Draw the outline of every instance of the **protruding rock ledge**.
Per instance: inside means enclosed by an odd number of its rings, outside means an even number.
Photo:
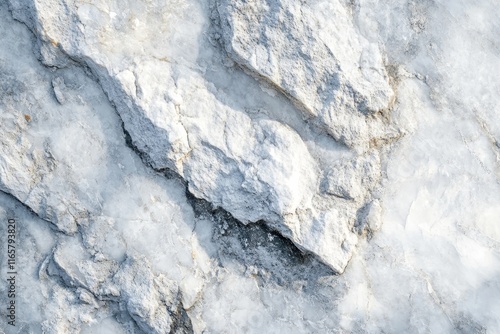
[[[226,50],[231,58],[259,78],[263,78],[291,98],[297,106],[316,118],[316,122],[336,139],[351,147],[363,151],[367,149],[372,139],[392,136],[387,126],[376,114],[389,108],[394,99],[394,93],[390,85],[378,46],[370,43],[356,31],[349,13],[339,1],[318,1],[311,4],[295,1],[261,0],[254,1],[234,0],[218,0],[218,7],[223,40]]]

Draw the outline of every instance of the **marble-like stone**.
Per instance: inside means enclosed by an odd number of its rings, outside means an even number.
[[[500,175],[498,22],[500,11],[494,0],[479,0],[472,3],[401,0],[375,1],[178,0],[122,1],[10,0],[0,7],[0,222],[16,220],[16,328],[7,323],[8,283],[0,279],[0,332],[13,333],[315,333],[500,332],[500,229]],[[0,223],[0,246],[8,244],[10,226]],[[5,270],[8,256],[0,253],[0,267]]]
[[[207,74],[208,68],[217,68],[218,76],[235,77],[234,70],[226,68],[226,53],[200,39],[205,30],[216,29],[216,22],[220,22],[223,36],[230,34],[221,17],[239,26],[234,35],[250,36],[246,47],[255,50],[254,44],[259,43],[245,28],[253,18],[235,17],[240,2],[203,5],[194,0],[178,7],[162,2],[139,2],[127,12],[118,11],[119,3],[88,3],[56,1],[47,6],[37,2],[28,6],[17,0],[11,0],[12,14],[33,28],[41,45],[60,57],[45,57],[42,48],[40,52],[45,64],[56,66],[66,57],[92,72],[116,108],[135,147],[155,170],[171,169],[186,181],[191,194],[227,211],[244,224],[264,222],[287,237],[305,252],[314,254],[341,274],[352,255],[357,238],[354,228],[357,210],[370,201],[374,183],[363,182],[363,173],[377,174],[381,163],[377,160],[360,167],[364,170],[351,173],[343,191],[361,192],[365,195],[358,201],[346,202],[323,193],[321,189],[322,178],[344,160],[370,149],[376,156],[379,144],[390,139],[376,135],[390,128],[388,119],[378,114],[391,106],[393,94],[377,47],[370,45],[355,31],[350,14],[343,4],[337,2],[325,8],[339,17],[338,26],[329,26],[328,17],[314,16],[309,5],[286,4],[276,14],[288,12],[288,5],[294,8],[281,30],[270,31],[268,50],[284,63],[273,63],[273,75],[286,76],[279,89],[304,105],[326,126],[316,126],[299,117],[295,122],[284,121],[290,118],[282,108],[301,115],[285,98],[271,99],[266,108],[272,109],[273,116],[247,112],[260,102],[256,99],[242,100],[238,98],[247,87],[237,85],[220,90],[211,81],[221,80]],[[337,159],[319,161],[324,149],[307,137],[336,133],[334,138],[354,147],[353,151],[343,148],[330,137],[326,150]],[[344,33],[314,38],[311,31],[324,24],[332,31],[343,29]],[[293,82],[291,73],[277,73],[278,69],[291,69],[295,67],[303,69],[296,77],[307,76],[311,81]],[[57,101],[64,104],[63,81],[54,78],[53,87]],[[184,42],[172,49],[157,47],[156,41],[176,45],[180,35]],[[252,92],[262,94],[261,85],[247,77]],[[229,56],[236,58],[233,51],[239,37],[227,41]],[[302,36],[308,53],[301,54],[299,40]],[[114,45],[118,37],[127,35],[124,45]],[[338,90],[331,82],[335,77],[340,80]],[[242,51],[237,61],[251,57]],[[256,3],[254,10],[263,7],[263,3]],[[175,28],[170,21],[181,22]],[[306,68],[315,69],[310,76]],[[272,10],[261,15],[274,15]],[[305,14],[300,19],[297,15],[301,11]],[[279,38],[288,29],[290,34]],[[294,20],[302,23],[298,26],[293,25]],[[296,93],[289,93],[293,85]],[[255,67],[252,72],[263,72]]]

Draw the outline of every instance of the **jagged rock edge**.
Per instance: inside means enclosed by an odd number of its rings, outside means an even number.
[[[108,94],[102,86],[99,78],[90,67],[83,61],[70,56],[58,46],[58,50],[72,62],[69,65],[73,65],[81,68],[87,76],[97,84],[106,96],[108,101],[113,108],[121,123],[121,127],[123,131],[126,146],[136,153],[146,167],[148,167],[168,179],[174,179],[185,187],[185,193],[188,201],[195,212],[200,210],[198,207],[210,205],[211,209],[205,209],[203,213],[213,217],[218,210],[221,214],[236,222],[244,228],[246,225],[232,216],[228,211],[220,207],[215,207],[207,200],[198,198],[189,191],[187,182],[176,172],[169,168],[155,168],[147,153],[140,150],[133,142],[132,138],[126,129],[123,120],[117,110],[114,102],[110,99]],[[301,247],[288,238],[282,235],[280,231],[271,225],[264,222],[267,228],[278,233],[279,236],[291,242],[297,251],[297,256],[311,256],[318,260],[320,263],[324,263],[321,258]],[[43,42],[38,35],[37,32],[33,31],[28,24],[12,16],[15,21],[21,23],[30,31],[37,42],[39,48]],[[51,224],[52,228],[59,232],[67,234],[66,232],[60,231],[52,221],[42,218],[30,207],[25,204],[20,200],[16,198],[17,200],[37,216]],[[56,69],[60,67],[56,66],[52,66],[48,65],[39,59],[40,63],[45,67],[51,69]],[[38,59],[42,55],[35,53],[36,49],[33,50]],[[252,222],[257,225],[260,222]],[[8,195],[13,196],[9,192]],[[64,67],[69,67],[66,64]],[[199,203],[196,206],[195,202]],[[202,203],[205,205],[198,205]]]
[[[114,103],[110,100],[108,95],[101,85],[98,77],[93,72],[91,68],[85,64],[67,55],[64,51],[59,48],[60,51],[71,61],[73,65],[82,69],[86,75],[95,82],[104,93],[110,103],[121,121],[121,126],[124,132],[126,145],[140,157],[142,162],[148,167],[170,179],[174,177],[168,175],[168,171],[157,170],[153,168],[146,154],[137,149],[132,143],[132,139],[126,130],[122,119],[117,111]],[[53,275],[46,272],[47,275],[56,279],[58,284],[69,290],[76,291],[77,288],[83,288],[98,300],[113,303],[121,302],[112,298],[101,298],[104,296],[97,296],[91,291],[81,284],[71,284],[65,279],[66,273],[54,260],[54,248],[45,260],[39,265],[39,276],[41,271],[47,271],[50,264],[53,263],[59,272]],[[181,310],[174,314],[170,314],[174,320],[170,334],[187,333],[194,333],[191,320],[182,303],[181,299],[179,299],[179,305]],[[81,239],[80,225],[77,224],[78,230],[72,233],[58,229],[56,224],[49,219],[42,217],[28,205],[14,195],[7,191],[0,189],[0,193],[4,194],[26,209],[29,213],[42,220],[51,224],[47,225],[54,231],[70,236],[77,236]],[[32,34],[36,41],[43,43],[35,32],[24,22],[19,20],[12,15],[12,11],[9,9],[11,16],[15,21],[24,25]],[[51,69],[58,69],[58,66],[50,66],[41,61],[33,49],[33,51],[39,62],[45,67]],[[134,323],[136,330],[142,331],[134,318],[130,316],[130,318]],[[178,179],[184,184],[184,180],[176,173],[169,170],[171,173],[175,173]],[[66,65],[60,68],[69,67]],[[186,184],[186,192],[188,193],[187,188]]]
[[[146,152],[141,151],[134,143],[132,138],[126,129],[123,119],[117,109],[116,105],[110,97],[108,92],[104,88],[99,77],[92,68],[87,64],[85,59],[78,59],[67,54],[58,44],[57,49],[70,63],[60,67],[56,65],[48,65],[43,61],[41,53],[37,54],[36,49],[32,50],[37,58],[44,67],[51,69],[63,68],[71,65],[76,66],[82,69],[86,75],[97,84],[104,94],[120,120],[125,139],[126,144],[132,151],[138,155],[145,166],[162,175],[168,179],[176,179],[185,187],[185,191],[189,204],[194,208],[193,201],[202,201],[208,203],[212,206],[212,210],[205,213],[213,216],[216,211],[220,211],[244,227],[245,224],[232,216],[228,211],[221,207],[216,207],[207,200],[198,198],[189,191],[188,182],[176,172],[168,167],[164,168],[156,168]],[[311,256],[321,263],[332,269],[335,274],[341,274],[322,260],[321,257],[297,244],[291,239],[283,235],[282,231],[268,222],[263,222],[269,229],[278,233],[281,237],[290,241],[295,247],[297,251],[297,256],[304,257]],[[27,27],[35,38],[39,48],[46,42],[39,36],[38,31],[34,31],[27,23],[16,18],[9,5],[9,11],[13,19]],[[86,59],[98,68],[102,68],[105,73],[109,75],[107,70],[90,59]],[[254,79],[257,80],[252,74],[247,74]],[[343,143],[336,140],[330,136],[334,140],[343,145]],[[257,224],[261,222],[250,222],[253,224]],[[348,259],[346,267],[350,264]],[[50,222],[54,225],[53,221],[45,220]],[[239,68],[243,70],[237,62]],[[288,98],[286,94],[283,95]],[[306,115],[306,113],[301,114]]]

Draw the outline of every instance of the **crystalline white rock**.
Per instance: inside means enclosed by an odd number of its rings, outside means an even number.
[[[363,200],[367,193],[374,188],[381,176],[379,155],[373,152],[364,156],[357,157],[349,161],[340,161],[334,165],[327,173],[324,181],[323,188],[326,193],[350,200]]]
[[[0,222],[16,218],[16,308],[18,325],[13,332],[106,334],[111,333],[381,333],[432,332],[500,333],[500,254],[500,167],[498,26],[500,7],[490,0],[472,2],[395,0],[326,1],[256,0],[172,0],[124,1],[10,0],[0,7]],[[7,244],[7,224],[0,223],[0,245]],[[0,330],[10,334],[6,316],[1,316]],[[7,293],[0,293],[0,305],[8,304]],[[9,290],[6,280],[0,280],[0,292]]]
[[[264,78],[293,99],[298,106],[317,118],[317,123],[338,140],[362,150],[367,150],[372,139],[387,138],[391,136],[385,124],[376,116],[377,112],[388,109],[394,98],[394,92],[390,86],[378,47],[365,39],[357,32],[347,9],[338,1],[322,1],[306,2],[267,0],[250,1],[236,0],[219,0],[218,5],[225,47],[231,57],[258,77]]]
[[[136,321],[144,332],[158,334],[171,332],[173,329],[173,321],[170,314],[174,314],[179,306],[178,297],[178,289],[175,283],[170,281],[162,276],[155,276],[151,271],[147,259],[143,257],[137,258],[127,258],[122,264],[119,271],[113,276],[113,282],[118,285],[127,310]]]
[[[355,213],[365,203],[361,200],[347,204],[323,194],[320,188],[321,179],[335,161],[320,160],[322,147],[303,137],[317,136],[327,132],[356,150],[347,154],[330,139],[326,150],[337,159],[363,152],[397,135],[378,113],[392,105],[393,96],[378,48],[368,43],[355,31],[351,16],[341,3],[294,4],[254,2],[248,9],[254,16],[239,15],[245,3],[240,1],[222,2],[212,9],[195,1],[182,3],[138,2],[127,11],[122,11],[118,2],[78,2],[55,1],[49,6],[36,2],[29,6],[32,16],[26,16],[26,7],[16,0],[11,0],[13,15],[31,26],[44,27],[37,35],[43,46],[53,49],[91,69],[116,107],[135,146],[145,154],[145,159],[156,169],[170,168],[185,179],[192,194],[226,210],[243,223],[263,221],[289,238],[303,251],[317,255],[337,272],[342,272],[352,255],[353,247],[341,247],[345,240],[355,245],[354,231]],[[209,29],[210,18],[220,22],[223,36],[230,56],[260,76],[268,76],[269,81],[318,118],[317,125],[309,125],[300,118],[290,121],[290,117],[297,112],[286,100],[269,99],[265,109],[271,109],[271,114],[247,112],[259,105],[258,99],[240,98],[245,88],[261,93],[259,82],[248,80],[249,86],[226,87],[221,78],[237,81],[236,75],[223,65],[227,55],[203,40],[203,32]],[[262,27],[269,35],[265,43],[249,30],[254,18],[270,19],[274,15],[285,15],[283,25],[270,24]],[[351,191],[369,194],[374,186],[362,181],[362,171],[351,175],[353,184],[345,184]],[[256,63],[250,50],[267,50],[272,58]],[[57,78],[53,84],[58,102],[63,101],[61,83]],[[338,18],[332,26],[327,16],[316,16],[314,12],[332,12]],[[58,66],[60,57],[44,57],[44,63]],[[328,231],[318,243],[313,242],[313,232]],[[370,175],[379,168],[377,163],[365,166]],[[280,109],[290,109],[290,116]],[[313,220],[316,228],[307,227]]]

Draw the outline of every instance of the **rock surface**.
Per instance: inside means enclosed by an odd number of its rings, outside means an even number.
[[[366,150],[375,140],[388,139],[391,135],[388,125],[384,123],[380,113],[388,109],[394,100],[394,93],[389,84],[379,48],[376,44],[370,43],[355,30],[349,10],[338,1],[325,1],[303,2],[268,0],[251,1],[233,0],[220,0],[218,4],[222,37],[225,47],[232,59],[259,77],[263,78],[282,91],[294,101],[298,107],[317,118],[316,122],[337,140],[361,150]]]
[[[239,100],[240,87],[218,87],[207,73],[212,66],[222,73],[217,76],[236,77],[231,69],[224,67],[225,54],[205,41],[199,41],[204,29],[209,29],[210,7],[194,2],[175,7],[162,2],[140,3],[127,12],[117,11],[118,2],[102,3],[56,2],[51,6],[12,0],[13,16],[31,26],[44,49],[53,49],[49,55],[63,54],[58,58],[46,57],[40,49],[44,64],[59,67],[60,57],[71,59],[92,71],[115,106],[134,145],[156,170],[171,169],[187,182],[190,193],[228,211],[242,223],[264,222],[290,239],[304,252],[312,253],[341,274],[349,260],[357,240],[353,227],[356,223],[356,213],[368,200],[376,182],[362,182],[363,174],[353,171],[349,177],[354,184],[344,185],[367,195],[361,201],[347,202],[323,193],[320,188],[321,180],[334,164],[358,153],[341,148],[318,127],[310,126],[300,118],[292,123],[278,119],[289,117],[285,111],[275,110],[275,115],[248,112],[255,107],[256,101]],[[308,54],[300,54],[301,45],[293,45],[291,49],[300,53],[285,55],[287,39],[270,40],[267,49],[284,63],[273,64],[277,68],[314,68],[314,75],[303,72],[312,82],[285,81],[277,86],[305,106],[325,125],[327,132],[365,151],[379,139],[375,133],[384,129],[382,118],[373,114],[389,107],[393,97],[378,49],[369,45],[355,32],[350,15],[341,3],[334,3],[330,9],[341,19],[333,30],[348,27],[348,41],[343,34],[331,35],[327,41],[316,41],[309,32],[330,21],[325,17],[313,17],[311,7],[294,7],[296,12],[303,8],[304,18],[291,13],[281,31],[268,32],[273,35],[289,31],[296,44],[303,31]],[[254,18],[240,19],[234,17],[240,2],[219,4],[211,11],[229,20],[240,27],[237,32],[245,36],[244,27]],[[318,145],[307,137],[321,135],[330,143],[326,150],[338,157],[329,161],[318,161]],[[283,98],[259,105],[261,109],[285,108],[301,117],[299,112]],[[189,30],[178,50],[156,47],[155,41],[162,39],[175,45],[180,35]],[[57,101],[63,105],[64,80],[54,79],[52,83]],[[378,174],[380,162],[374,160],[373,164],[366,165],[363,173]],[[110,48],[117,37],[127,34],[127,46]],[[333,43],[339,52],[351,44],[350,39],[354,41],[350,51],[356,55],[332,53]],[[159,31],[138,25],[143,20],[151,20],[151,26],[160,26]],[[294,19],[305,20],[296,30],[289,26]],[[246,77],[251,83],[253,92],[261,91],[259,84]],[[247,59],[250,55],[236,55],[230,50],[229,57]],[[339,77],[339,89],[330,86],[334,77]],[[252,50],[258,40],[243,43]],[[176,20],[182,23],[174,28],[170,22]],[[253,68],[260,76],[265,76],[260,68]],[[370,154],[377,154],[377,148],[372,148]],[[276,80],[270,71],[269,81]],[[285,65],[287,61],[297,62],[293,65]],[[94,20],[92,15],[99,15],[100,19]],[[290,93],[292,86],[299,91]],[[222,28],[224,35],[231,33]]]
[[[0,183],[0,221],[16,220],[16,327],[7,323],[8,283],[0,279],[0,333],[368,333],[439,332],[476,333],[499,332],[500,218],[499,79],[498,7],[492,0],[479,0],[469,5],[440,1],[391,0],[387,1],[168,0],[127,1],[10,0],[0,5]],[[0,245],[7,244],[8,225],[1,223]],[[7,255],[0,255],[2,273],[7,267]]]

